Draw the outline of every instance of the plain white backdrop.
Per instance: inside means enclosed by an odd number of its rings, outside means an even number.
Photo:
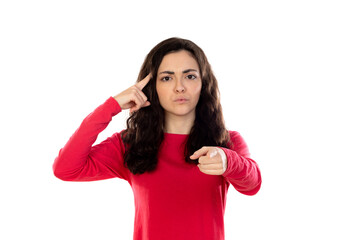
[[[0,239],[77,239],[133,239],[134,201],[131,188],[126,181],[118,179],[84,183],[64,182],[53,177],[52,164],[60,149],[88,114],[110,97],[133,85],[146,54],[160,41],[175,36],[192,40],[205,51],[218,80],[227,128],[239,131],[248,143],[253,159],[257,161],[262,172],[263,182],[262,188],[256,196],[249,197],[240,194],[231,186],[229,190],[225,219],[226,240],[293,239],[360,239],[359,224],[359,193],[360,129],[359,125],[360,35],[360,9],[357,1],[322,1],[318,0],[288,1],[115,1],[38,1],[3,0],[0,4],[0,50],[1,158],[0,173],[1,195],[0,216],[1,220]],[[97,142],[123,129],[128,112],[124,111],[115,117],[108,127],[99,136]]]

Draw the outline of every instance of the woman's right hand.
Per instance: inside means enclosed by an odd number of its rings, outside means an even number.
[[[150,102],[148,101],[146,96],[142,91],[143,88],[147,85],[150,80],[152,76],[150,72],[144,79],[143,79],[124,91],[115,96],[114,98],[119,104],[122,110],[129,109],[130,109],[130,113],[137,111],[143,107],[145,107],[150,106]]]

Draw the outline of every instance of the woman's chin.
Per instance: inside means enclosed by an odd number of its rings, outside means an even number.
[[[180,117],[188,117],[193,115],[194,113],[195,115],[195,110],[185,109],[177,109],[175,110],[165,111],[166,114],[175,116]]]

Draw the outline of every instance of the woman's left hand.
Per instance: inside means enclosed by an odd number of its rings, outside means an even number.
[[[201,149],[197,150],[194,154],[190,156],[190,159],[194,160],[198,159],[199,164],[198,165],[200,171],[206,174],[213,175],[221,175],[226,171],[227,167],[227,158],[225,153],[221,148],[215,147],[202,147]]]

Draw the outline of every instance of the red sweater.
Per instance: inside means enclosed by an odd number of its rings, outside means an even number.
[[[122,111],[115,98],[111,97],[84,119],[80,126],[61,150],[53,165],[53,170],[56,177],[66,181],[92,181],[117,177],[128,181],[133,190],[135,202],[134,240],[178,240],[220,240],[224,239],[224,215],[227,193],[230,182],[238,192],[248,195],[253,195],[257,193],[261,184],[261,176],[257,165],[251,158],[247,146],[239,133],[230,130],[230,136],[233,143],[233,149],[222,148],[227,156],[228,166],[224,174],[219,176],[203,174],[196,165],[186,163],[183,156],[184,144],[189,135],[171,134],[165,133],[164,140],[159,150],[158,163],[155,171],[134,176],[123,164],[124,146],[119,132],[114,134],[99,144],[92,146],[100,132],[106,128],[113,116]]]

